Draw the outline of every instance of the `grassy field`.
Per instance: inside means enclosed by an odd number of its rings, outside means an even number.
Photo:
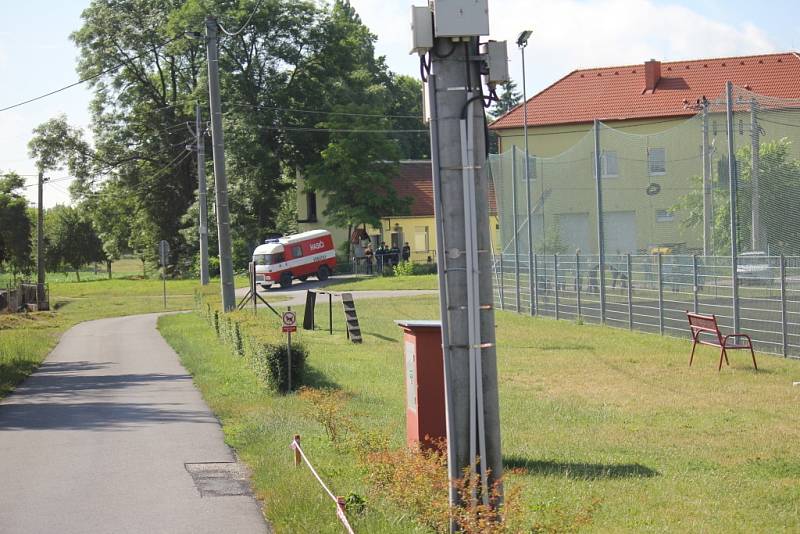
[[[202,286],[195,280],[167,280],[167,308],[163,302],[161,280],[116,279],[112,280],[97,279],[93,281],[50,283],[52,312],[0,315],[0,398],[4,397],[17,384],[34,370],[55,345],[61,333],[73,325],[83,321],[109,317],[154,312],[192,309],[194,291]],[[215,280],[203,289],[204,294],[215,295],[219,293],[219,281]],[[237,286],[247,285],[246,280],[238,279]]]
[[[112,278],[140,278],[144,277],[144,271],[140,260],[132,258],[125,258],[112,262]],[[79,275],[82,282],[98,280],[107,280],[108,276],[105,263],[99,263],[85,266],[79,270]],[[47,283],[57,283],[72,282],[76,281],[77,277],[75,271],[69,272],[47,272]],[[0,286],[5,286],[10,280],[10,274],[4,273],[0,273]],[[149,269],[147,275],[158,276]],[[35,280],[35,271],[33,277]]]
[[[433,274],[431,275],[398,276],[385,277],[381,276],[371,277],[359,277],[336,279],[332,279],[332,282],[326,287],[336,291],[355,291],[378,290],[418,290],[437,289],[438,285],[437,275]]]
[[[729,368],[717,373],[713,349],[700,349],[692,368],[687,367],[689,346],[686,341],[601,327],[529,318],[499,311],[497,323],[503,445],[507,487],[518,492],[525,531],[794,532],[800,530],[800,388],[791,385],[800,378],[799,363],[766,356],[760,358],[761,371],[754,373],[745,354],[734,351]],[[331,444],[321,425],[312,421],[308,402],[297,396],[273,397],[262,394],[244,365],[213,340],[213,334],[198,315],[162,317],[160,327],[193,374],[212,408],[221,416],[228,440],[254,469],[255,484],[278,531],[339,532],[333,510],[307,470],[291,468],[288,447],[292,434],[301,433],[307,452],[338,495],[353,493],[367,496],[367,513],[355,519],[354,529],[369,532],[413,532],[404,510],[384,500],[368,481],[370,469],[361,462],[354,446]],[[297,337],[310,348],[313,383],[343,390],[343,409],[356,437],[384,434],[393,448],[403,448],[405,392],[400,331],[392,320],[434,318],[438,314],[435,296],[386,302],[364,301],[357,303],[365,342],[360,346],[346,342],[341,322],[332,337],[326,331],[300,332]],[[265,314],[265,328],[277,328]]]

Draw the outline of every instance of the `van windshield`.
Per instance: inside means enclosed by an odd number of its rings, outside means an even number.
[[[283,253],[276,253],[274,254],[258,254],[253,256],[253,262],[257,265],[272,265],[283,262],[284,258]]]

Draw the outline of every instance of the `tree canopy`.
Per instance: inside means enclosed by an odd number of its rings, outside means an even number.
[[[32,225],[29,217],[25,198],[21,195],[20,191],[24,186],[24,179],[15,173],[0,174],[0,264],[4,264],[14,273],[28,273],[32,267],[31,254],[32,242],[31,244]]]
[[[80,50],[79,72],[84,78],[102,73],[90,82],[94,95],[91,108],[94,145],[89,157],[73,159],[84,164],[72,192],[90,211],[107,253],[114,256],[126,247],[144,256],[161,238],[169,241],[177,255],[190,251],[186,237],[193,234],[196,222],[185,216],[196,206],[197,176],[194,158],[185,146],[194,143],[187,123],[194,124],[194,105],[208,110],[204,40],[183,37],[185,31],[203,31],[207,14],[215,15],[225,28],[242,28],[234,37],[220,32],[220,75],[235,261],[242,265],[263,235],[286,229],[296,172],[320,177],[309,180],[323,193],[338,196],[337,180],[353,178],[332,173],[353,169],[341,161],[354,160],[367,165],[373,194],[353,198],[332,211],[335,220],[375,220],[393,201],[390,176],[396,159],[428,157],[429,145],[425,132],[391,133],[395,130],[421,130],[420,85],[413,79],[392,74],[374,50],[375,39],[346,0],[335,0],[330,4],[300,0],[242,0],[234,3],[209,0],[93,0],[83,14],[83,26],[71,36]],[[119,207],[108,198],[124,198]],[[128,225],[113,224],[121,217]],[[373,148],[364,152],[364,142]]]

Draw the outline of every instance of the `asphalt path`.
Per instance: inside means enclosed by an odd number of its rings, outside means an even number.
[[[178,358],[156,330],[157,314],[100,320],[80,324],[67,332],[39,370],[0,404],[0,533],[261,533],[269,531],[257,501],[250,495],[247,475],[224,440],[220,425],[201,397]]]

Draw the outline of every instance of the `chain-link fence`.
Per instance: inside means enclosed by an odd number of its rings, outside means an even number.
[[[628,122],[614,127],[597,121],[574,145],[555,157],[528,156],[516,147],[489,159],[500,221],[500,242],[495,245],[495,264],[498,301],[503,308],[536,315],[601,322],[614,326],[688,336],[685,310],[716,314],[723,328],[751,333],[758,350],[800,358],[800,102],[762,97],[742,88],[730,86],[724,95],[687,104],[686,118]]]

